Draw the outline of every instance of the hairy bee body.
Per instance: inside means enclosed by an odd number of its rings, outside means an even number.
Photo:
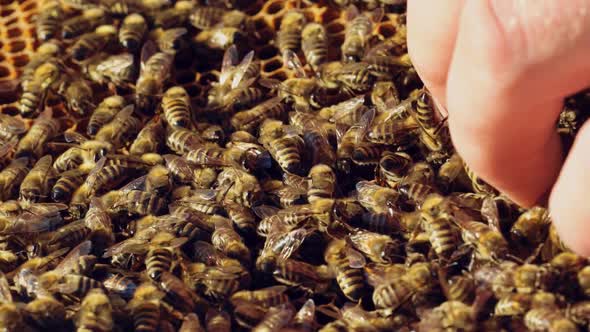
[[[96,289],[91,289],[82,301],[76,321],[76,326],[78,327],[78,331],[108,331],[113,329],[114,324],[112,314],[113,316],[113,309],[110,300],[101,288]]]
[[[210,6],[202,6],[194,9],[190,17],[190,21],[193,26],[199,29],[203,29],[203,30],[212,28],[215,25],[222,20],[223,16],[228,12],[226,10],[218,7]]]
[[[328,39],[326,29],[322,24],[316,23],[309,23],[302,29],[302,43],[301,47],[307,62],[316,73],[319,72],[319,66],[325,62],[326,62],[328,55]]]
[[[162,271],[168,271],[170,270],[175,256],[172,248],[163,247],[156,248],[150,249],[145,259],[146,271],[149,278],[155,281],[159,280]]]
[[[189,96],[185,89],[180,86],[175,86],[168,89],[164,94],[162,101],[162,106],[167,123],[172,126],[177,127],[182,127],[186,128],[190,126],[191,122],[191,112]]]
[[[37,162],[24,178],[20,187],[20,198],[27,201],[34,202],[48,196],[50,190],[55,180],[55,173],[52,167],[52,158],[50,155],[46,155],[37,161]]]
[[[125,17],[123,21],[118,34],[119,42],[122,46],[128,49],[133,53],[139,49],[148,28],[147,23],[145,19],[141,14],[134,13]]]
[[[306,18],[302,12],[295,10],[291,10],[285,14],[282,19],[280,28],[277,34],[277,45],[281,54],[285,55],[285,52],[289,50],[295,52],[300,48],[301,40],[301,34]]]
[[[285,104],[277,102],[269,102],[260,104],[250,109],[236,113],[231,119],[231,124],[234,129],[252,132],[266,119],[281,119],[286,117],[288,111],[288,107]]]
[[[344,250],[346,244],[342,241],[334,241],[327,249],[324,255],[327,262],[336,272],[336,281],[344,295],[350,300],[355,302],[359,301],[366,291],[364,273],[363,269],[351,267],[349,260]]]
[[[323,164],[319,164],[312,167],[309,172],[309,186],[307,191],[308,201],[311,203],[320,198],[333,198],[334,196],[337,183],[336,184],[337,179],[335,174],[331,167]]]
[[[67,39],[74,38],[86,32],[88,32],[98,27],[99,25],[106,24],[108,19],[108,15],[103,9],[97,8],[91,8],[83,11],[81,15],[74,17],[63,22],[63,27],[62,36]]]
[[[204,142],[198,133],[184,128],[176,128],[168,133],[166,140],[166,143],[169,148],[175,152],[181,154],[186,153],[197,147],[202,145]]]
[[[147,153],[157,153],[161,149],[164,144],[162,139],[165,134],[164,127],[161,120],[158,118],[146,124],[141,130],[138,134],[136,138],[132,143],[129,149],[130,154],[135,155],[143,155]]]
[[[64,14],[59,1],[48,1],[42,6],[36,21],[36,34],[40,41],[47,41],[54,38],[58,37],[63,19]]]
[[[79,169],[74,169],[72,170],[60,175],[59,179],[56,182],[52,189],[51,194],[51,199],[56,202],[68,202],[71,197],[73,193],[85,180],[87,172]]]
[[[112,211],[116,213],[125,212],[130,214],[143,215],[148,215],[150,214],[157,215],[165,208],[166,200],[152,193],[136,190],[132,190],[120,194],[120,197],[111,208]]]
[[[23,180],[29,171],[27,158],[19,158],[14,160],[0,172],[0,201],[6,201],[12,198],[16,195],[18,191],[19,185]]]
[[[96,28],[94,32],[87,33],[78,38],[77,40],[71,48],[72,58],[77,61],[82,61],[87,59],[99,50],[103,49],[105,46],[113,40],[117,32],[115,27],[110,25],[103,25]]]

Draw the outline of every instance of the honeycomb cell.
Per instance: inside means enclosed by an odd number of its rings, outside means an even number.
[[[325,10],[321,15],[321,21],[325,24],[336,20],[340,18],[342,16],[341,15],[340,11],[330,7]]]
[[[7,33],[8,38],[14,38],[18,37],[22,35],[22,31],[20,28],[16,27],[15,27],[8,30]]]
[[[277,13],[281,11],[284,7],[284,5],[282,1],[273,1],[275,2],[270,2],[263,8],[263,12],[264,12],[267,14],[272,15]]]
[[[6,58],[5,54],[4,53],[0,51],[0,62],[4,61]]]
[[[9,105],[2,108],[2,113],[10,115],[17,115],[20,113],[18,107],[17,107],[14,105]],[[8,103],[10,103],[9,101]]]
[[[263,69],[265,72],[269,73],[273,72],[278,69],[282,67],[283,63],[279,60],[278,59],[274,59],[264,64]]]
[[[393,25],[389,24],[382,24],[378,27],[377,32],[379,34],[385,38],[389,38],[395,35],[396,31],[396,29]]]
[[[1,10],[0,11],[0,16],[3,17],[7,17],[13,14],[14,13],[14,9],[10,8],[6,8]]]
[[[32,0],[27,1],[25,0],[21,6],[21,10],[24,11],[31,11],[35,9],[36,9],[37,5],[35,1],[30,1]]]
[[[15,40],[17,41],[13,41],[8,45],[9,47],[9,52],[14,53],[20,52],[21,51],[26,47],[26,43],[24,41],[20,40]]]
[[[270,59],[278,55],[278,49],[275,47],[271,45],[266,45],[258,51],[257,55],[261,60],[265,60]]]
[[[4,6],[8,6],[11,5],[12,1],[13,0],[0,0],[0,5]]]
[[[11,63],[16,67],[20,67],[18,68],[25,66],[29,61],[30,60],[28,55],[23,53],[24,54],[19,54],[11,57]]]
[[[279,70],[281,71],[276,71],[276,72],[269,76],[268,77],[272,79],[277,79],[275,80],[283,81],[287,79],[288,77],[287,73],[283,70]]]
[[[3,65],[0,65],[0,78],[8,77],[11,73],[11,69]]]

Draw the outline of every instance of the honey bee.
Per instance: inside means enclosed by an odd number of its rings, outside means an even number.
[[[578,331],[578,329],[574,322],[567,318],[562,310],[554,306],[543,306],[538,308],[534,308],[525,313],[523,321],[527,329],[534,331]]]
[[[199,312],[204,315],[205,308],[208,307],[207,303],[188,287],[184,282],[168,271],[163,271],[159,282],[158,286],[166,295],[164,299],[172,305],[176,309],[184,313],[191,312]]]
[[[119,54],[104,57],[99,56],[89,60],[86,68],[85,69],[88,75],[91,80],[100,84],[108,84],[110,89],[113,90],[118,86],[127,87],[136,80],[138,71],[137,64],[132,54],[126,53]]]
[[[442,330],[451,330],[476,331],[476,321],[475,323],[473,308],[459,301],[447,301],[434,308],[432,312],[420,322],[420,329],[437,331]]]
[[[318,267],[305,262],[292,259],[285,260],[279,260],[273,273],[273,277],[278,282],[290,286],[297,286],[302,288],[302,289],[314,292],[320,292],[325,289],[328,285],[327,281],[324,275],[321,274],[321,267]]]
[[[39,15],[37,18],[35,27],[37,36],[40,41],[44,42],[52,39],[57,38],[61,28],[61,23],[64,18],[64,14],[61,6],[58,1],[46,1],[41,7],[39,11]]]
[[[62,203],[67,202],[71,199],[73,192],[84,182],[88,172],[81,169],[73,169],[63,173],[59,175],[59,179],[57,180],[51,191],[51,199],[56,202]]]
[[[382,155],[378,165],[378,170],[380,179],[387,184],[390,188],[396,188],[402,180],[406,173],[410,167],[412,160],[411,156],[406,153],[402,152],[395,152],[385,151]]]
[[[347,63],[331,71],[326,75],[325,80],[337,86],[346,91],[350,91],[355,94],[358,94],[366,92],[371,88],[374,82],[374,77],[372,74],[368,65],[364,63]]]
[[[322,95],[326,94],[326,88],[315,78],[310,78],[306,77],[296,55],[290,51],[286,51],[285,57],[294,69],[301,73],[300,77],[290,78],[281,82],[274,79],[262,79],[258,82],[267,88],[278,91],[278,96],[287,103],[294,105],[295,110],[306,112],[311,108],[318,109],[325,106],[325,101]],[[293,59],[297,59],[295,62]]]
[[[251,330],[256,332],[280,330],[288,324],[291,320],[295,314],[294,310],[290,304],[283,304],[276,307],[270,308],[264,318]]]
[[[138,286],[132,277],[128,276],[124,273],[119,273],[115,272],[111,273],[110,272],[105,275],[105,279],[101,280],[106,290],[113,293],[118,295],[127,300],[131,299],[137,290]]]
[[[233,306],[237,307],[241,304],[247,304],[265,307],[268,308],[289,302],[289,298],[286,292],[288,288],[283,285],[278,286],[273,286],[252,291],[244,290],[236,292],[231,296],[230,300]]]
[[[371,92],[371,100],[377,111],[381,113],[386,113],[393,109],[401,103],[399,92],[393,82],[383,81],[379,81],[374,84],[373,90]],[[403,113],[405,112],[401,112],[400,117]]]
[[[35,202],[44,197],[47,197],[54,182],[56,175],[52,166],[53,159],[50,155],[46,155],[37,161],[26,176],[24,178],[20,186],[20,199],[31,202]]]
[[[251,260],[249,248],[245,245],[243,240],[235,230],[234,230],[230,220],[226,219],[219,219],[215,225],[215,231],[212,233],[211,240],[214,247],[224,253],[229,257],[237,259],[246,264],[248,264]]]
[[[134,109],[134,105],[128,105],[115,115],[111,121],[98,130],[95,136],[95,140],[99,141],[111,143],[116,149],[126,143],[129,139],[139,131],[140,127],[140,120],[133,116]]]
[[[174,127],[190,127],[191,121],[191,109],[189,96],[185,89],[180,86],[175,86],[168,89],[164,94],[162,101],[162,106],[167,123]]]
[[[412,63],[408,54],[404,54],[400,56],[395,56],[388,54],[384,55],[376,54],[371,49],[363,58],[363,62],[368,63],[371,73],[375,76],[383,80],[392,79],[395,75],[412,67]]]
[[[315,73],[319,73],[319,66],[323,64],[327,60],[328,54],[328,39],[325,27],[321,24],[312,22],[306,24],[302,31],[301,42],[301,47],[307,62]]]
[[[36,299],[28,303],[23,309],[25,316],[35,322],[35,325],[46,328],[58,327],[61,324],[66,320],[66,312],[64,304],[50,296],[38,296]]]
[[[288,111],[288,106],[281,102],[281,98],[276,97],[262,103],[248,110],[239,112],[232,116],[231,121],[232,128],[249,132],[253,132],[265,119],[281,119],[286,118]]]
[[[153,103],[152,97],[161,94],[164,82],[168,80],[174,56],[171,54],[163,52],[157,52],[156,46],[153,42],[149,41],[144,44],[141,53],[141,71],[136,83],[136,102],[139,108],[143,110],[152,109]]]
[[[150,35],[154,37],[160,50],[165,53],[173,54],[182,48],[183,44],[183,40],[180,38],[188,32],[186,28],[173,28],[165,30],[159,28],[150,31]]]
[[[147,23],[144,17],[138,13],[134,13],[126,16],[123,20],[118,34],[119,38],[119,43],[130,51],[134,52],[138,51],[145,35],[148,29]]]
[[[193,10],[194,5],[194,1],[177,1],[174,6],[174,7],[166,9],[156,14],[154,18],[154,26],[159,27],[166,29],[183,25],[187,22],[189,17]]]
[[[218,7],[210,6],[201,6],[194,8],[192,12],[189,17],[190,22],[195,28],[203,30],[211,29],[212,28],[223,20],[224,15],[226,15],[228,11],[224,9]]]
[[[336,280],[343,294],[350,300],[355,302],[365,295],[366,288],[364,274],[361,268],[364,262],[364,257],[357,251],[348,246],[345,240],[333,240],[328,246],[324,254],[325,260],[328,264],[336,272]]]
[[[471,182],[473,189],[476,193],[495,194],[497,194],[496,193],[495,189],[488,184],[476,174],[468,166],[464,161],[464,165],[465,171]]]
[[[108,15],[103,9],[97,8],[91,8],[86,10],[85,10],[78,16],[69,19],[63,22],[62,37],[65,39],[72,39],[92,30],[103,24],[107,24],[109,19]]]
[[[582,291],[586,296],[590,296],[590,267],[587,266],[583,268],[577,273],[577,280],[580,287]]]
[[[83,61],[89,58],[99,50],[103,49],[106,46],[116,37],[117,31],[115,27],[111,25],[101,25],[96,28],[95,31],[87,33],[79,37],[72,47],[71,52],[72,58],[76,61]]]
[[[187,274],[189,277],[184,279],[188,283],[204,288],[203,292],[206,297],[216,302],[222,302],[240,288],[240,280],[245,272],[242,267],[235,266],[213,267],[208,267],[201,263],[194,264],[191,264],[187,269]]]
[[[95,329],[107,331],[112,329],[114,325],[113,320],[113,309],[110,300],[103,290],[95,288],[88,292],[88,293],[84,298],[80,306],[80,310],[76,318],[76,325],[79,330],[90,330]]]
[[[369,109],[364,106],[365,96],[358,96],[341,102],[331,106],[322,108],[318,113],[320,117],[338,125],[344,125],[348,127],[358,124],[361,121],[362,117]]]
[[[347,27],[345,33],[344,41],[341,47],[342,59],[345,62],[359,61],[363,56],[368,45],[370,37],[373,31],[373,25],[381,21],[384,13],[382,8],[376,10],[369,15],[360,13],[356,6],[350,5],[346,11],[346,21],[350,22]]]
[[[124,213],[134,215],[138,215],[143,216],[152,214],[157,216],[165,208],[166,200],[153,193],[151,193],[139,190],[120,190],[109,193],[114,196],[114,203],[109,208],[110,212],[114,214]]]
[[[30,117],[36,114],[39,108],[43,107],[48,90],[51,89],[60,81],[63,70],[61,64],[57,61],[47,61],[35,68],[30,81],[23,81],[21,85],[23,90],[18,103],[21,115],[25,117]]]
[[[255,230],[257,225],[256,222],[256,217],[253,212],[249,209],[243,206],[232,201],[224,201],[223,204],[228,216],[239,230],[245,234],[252,234]]]
[[[14,197],[17,193],[19,186],[18,186],[29,172],[28,163],[28,159],[23,157],[23,158],[14,159],[10,164],[0,171],[0,200],[6,201]]]
[[[454,227],[454,220],[452,216],[444,210],[444,197],[437,194],[434,194],[427,197],[421,208],[421,225],[428,235],[430,243],[437,255],[445,257],[456,248],[458,241]]]
[[[243,44],[247,37],[241,29],[236,27],[226,26],[216,26],[209,30],[205,30],[199,33],[194,39],[197,43],[201,43],[212,49],[225,50],[235,44]]]
[[[234,308],[234,315],[239,326],[251,329],[257,325],[265,316],[268,310],[268,309],[259,306],[255,306],[246,304],[242,304]]]
[[[511,238],[514,242],[525,243],[533,245],[541,243],[547,236],[549,226],[551,221],[547,210],[541,207],[533,207],[519,216],[515,223],[512,226],[510,230]]]
[[[494,314],[498,316],[520,316],[525,314],[530,309],[531,301],[531,296],[528,294],[521,294],[518,293],[514,294],[510,294],[500,299],[499,300],[495,307]]]
[[[277,121],[267,120],[260,126],[260,137],[261,142],[265,148],[277,162],[282,169],[286,172],[298,175],[303,175],[305,171],[303,167],[302,155],[304,150],[304,140],[295,132],[291,132],[286,126],[282,129],[273,129],[273,127],[277,126]],[[270,133],[275,130],[279,130],[283,132],[282,134],[278,136]]]
[[[92,102],[93,96],[93,91],[88,81],[81,78],[69,77],[63,81],[59,88],[59,91],[65,99],[69,110],[81,116],[87,115],[94,106]]]
[[[557,280],[557,272],[551,266],[547,265],[524,264],[519,266],[514,270],[513,279],[514,286],[519,293],[530,294],[537,290],[548,290],[552,288]]]
[[[374,116],[374,109],[373,109],[363,115],[359,123],[350,127],[346,126],[341,126],[337,128],[338,145],[337,148],[337,167],[342,171],[350,174],[352,166],[352,158],[355,146],[364,138],[366,131]]]
[[[199,331],[205,331],[205,330],[201,325],[199,318],[195,313],[191,313],[184,317],[183,322],[181,326],[178,331],[182,332]]]
[[[328,166],[323,164],[318,164],[311,168],[308,176],[309,178],[309,186],[307,192],[308,200],[311,204],[312,202],[319,198],[331,198],[334,196],[336,187],[336,176],[332,169]]]
[[[131,300],[129,301],[128,306],[131,312],[133,319],[133,325],[136,330],[151,331],[157,331],[161,319],[161,301],[164,297],[166,295],[154,285],[150,283],[141,283],[135,291]]]
[[[390,213],[395,210],[396,204],[399,194],[394,190],[390,188],[380,186],[376,184],[366,181],[359,181],[356,185],[358,200],[365,208],[375,213]]]
[[[588,314],[589,306],[588,301],[580,301],[568,307],[565,312],[565,316],[572,321],[577,324],[587,326],[589,322],[588,321]]]
[[[348,239],[354,248],[368,257],[372,261],[376,263],[390,263],[395,260],[395,256],[398,256],[400,244],[393,240],[390,236],[381,234],[359,229],[355,229],[348,237]]]
[[[284,57],[287,51],[296,52],[300,47],[302,36],[302,30],[307,20],[304,14],[298,10],[290,10],[282,17],[280,28],[277,34],[276,42],[279,50]]]
[[[230,332],[232,327],[231,319],[229,315],[226,311],[220,311],[216,309],[211,308],[207,312],[205,319],[206,325],[206,331],[225,332]]]

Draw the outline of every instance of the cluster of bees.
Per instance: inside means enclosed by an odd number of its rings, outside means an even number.
[[[572,252],[561,242],[544,207],[521,208],[476,176],[453,149],[448,128],[416,74],[407,53],[403,1],[274,1],[285,8],[271,37],[264,39],[251,18],[257,4],[246,1],[142,0],[44,0],[35,21],[39,47],[17,81],[1,82],[0,91],[18,93],[19,114],[0,114],[0,299],[0,329],[4,331],[34,331],[50,328],[60,331],[228,331],[252,329],[256,331],[576,331],[588,329],[590,321],[590,263]],[[189,58],[216,69],[218,74],[207,86],[205,102],[199,102],[173,80],[176,64]],[[574,137],[590,100],[584,92],[568,99],[557,128],[564,138]],[[309,15],[308,8],[323,8],[340,13],[345,19],[344,39],[336,45],[321,20]],[[283,62],[284,78],[264,76],[254,48],[263,44],[275,47]],[[394,20],[395,35],[379,39],[374,27],[384,19]],[[61,99],[66,111],[58,117],[47,101]]]

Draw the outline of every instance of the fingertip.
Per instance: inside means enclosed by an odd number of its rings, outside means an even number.
[[[581,255],[590,256],[590,205],[588,201],[590,194],[590,174],[588,166],[590,163],[590,123],[587,122],[580,130],[573,145],[552,191],[549,201],[549,206],[553,221],[560,237],[572,250]]]

